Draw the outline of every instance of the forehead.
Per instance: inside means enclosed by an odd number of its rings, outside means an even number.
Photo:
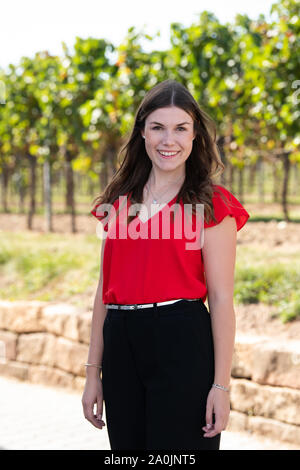
[[[156,109],[156,110],[149,114],[146,120],[148,122],[156,121],[166,125],[171,124],[176,124],[185,122],[192,123],[193,121],[192,117],[188,113],[182,109],[174,106],[171,107],[161,108]]]

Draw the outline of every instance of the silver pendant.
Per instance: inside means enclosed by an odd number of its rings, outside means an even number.
[[[154,204],[158,204],[158,201],[155,199],[153,199],[152,203]]]

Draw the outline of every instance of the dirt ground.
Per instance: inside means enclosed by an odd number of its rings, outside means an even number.
[[[277,251],[283,252],[288,255],[299,253],[300,247],[300,224],[294,223],[278,222],[274,220],[268,222],[248,222],[238,233],[238,245],[250,245],[254,248],[257,246],[260,250],[265,247],[268,250],[274,252],[275,257]],[[254,334],[279,338],[294,339],[300,339],[300,320],[284,324],[277,318],[273,318],[272,314],[275,312],[275,308],[263,304],[241,305],[235,305],[235,309],[237,320],[237,332],[248,334]],[[56,215],[53,219],[53,227],[55,232],[60,233],[66,233],[70,237],[79,237],[83,234],[96,234],[96,229],[97,221],[91,214],[90,216],[78,215],[76,219],[77,229],[77,233],[71,234],[71,223],[69,215]],[[0,237],[2,231],[22,231],[26,230],[26,216],[13,214],[0,214]],[[34,231],[45,232],[45,225],[44,217],[40,216],[34,216]],[[264,208],[259,205],[245,206],[250,214],[262,213]],[[270,214],[270,208],[268,205],[268,210]]]

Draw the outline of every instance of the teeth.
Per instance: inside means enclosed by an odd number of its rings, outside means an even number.
[[[170,156],[175,155],[179,152],[162,152],[160,151],[158,152],[165,156]]]

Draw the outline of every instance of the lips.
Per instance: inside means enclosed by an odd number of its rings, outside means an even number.
[[[176,157],[178,155],[179,151],[178,151],[173,155],[163,155],[158,149],[158,154],[163,158],[168,159]]]

